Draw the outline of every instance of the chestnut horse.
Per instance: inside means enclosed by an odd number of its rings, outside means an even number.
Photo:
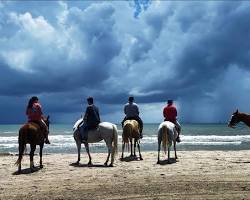
[[[229,127],[234,128],[235,128],[236,124],[240,122],[241,122],[245,123],[249,128],[250,126],[250,115],[244,113],[240,113],[237,108],[236,112],[233,113],[230,120],[228,124]]]
[[[170,147],[172,146],[172,142],[174,144],[175,158],[176,159],[177,159],[176,146],[176,139],[178,135],[178,133],[175,124],[169,121],[164,121],[159,125],[158,132],[158,159],[157,164],[161,163],[160,162],[160,156],[161,142],[165,153],[168,146],[168,163],[170,163]]]
[[[144,160],[143,159],[141,155],[139,141],[140,137],[139,126],[138,122],[135,120],[127,120],[124,122],[122,138],[123,142],[122,147],[122,152],[121,159],[123,159],[123,158],[125,143],[129,144],[130,141],[131,149],[131,153],[130,155],[131,157],[134,156],[136,157],[136,153],[135,148],[136,150],[136,143],[138,148],[140,159],[140,160]],[[133,151],[133,138],[134,140],[134,154]]]
[[[19,135],[18,139],[19,147],[19,155],[18,159],[15,164],[18,165],[18,173],[22,172],[21,171],[21,162],[25,148],[26,148],[26,144],[30,144],[30,168],[32,172],[34,168],[33,156],[36,149],[36,145],[39,145],[40,147],[40,154],[39,152],[40,158],[40,168],[43,168],[42,161],[42,151],[43,149],[45,136],[40,127],[37,123],[33,122],[28,122],[19,129]],[[42,118],[48,127],[49,130],[49,117],[50,116]]]

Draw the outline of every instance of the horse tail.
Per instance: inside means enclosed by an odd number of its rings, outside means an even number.
[[[162,137],[162,146],[164,150],[165,154],[167,150],[168,135],[168,128],[167,127],[163,125],[161,129]]]
[[[23,126],[19,131],[18,141],[19,147],[19,155],[17,160],[15,164],[16,165],[22,164],[21,163],[21,159],[22,161],[23,154],[26,148],[26,141],[24,141],[28,138],[26,137],[28,133],[28,132],[27,128],[23,128]]]
[[[130,124],[125,124],[123,128],[123,140],[125,143],[129,143],[129,137],[131,137],[132,132],[132,128]]]
[[[112,144],[113,142],[112,147],[113,145],[113,150],[112,154],[117,154],[118,152],[118,133],[117,129],[115,125],[113,125],[113,139]]]

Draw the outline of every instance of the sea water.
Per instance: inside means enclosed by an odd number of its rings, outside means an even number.
[[[228,127],[227,124],[182,124],[181,143],[177,143],[177,150],[250,150],[250,129],[241,123],[234,129]],[[72,124],[51,124],[49,137],[51,144],[44,147],[44,153],[77,153],[76,145],[73,136]],[[21,125],[0,125],[0,154],[18,153],[18,131]],[[142,151],[157,151],[157,131],[159,124],[144,124],[144,128],[143,132],[144,136],[140,143]],[[90,144],[90,152],[108,152],[104,142],[98,142],[100,143]],[[121,150],[122,134],[122,129],[120,125],[117,125],[118,129],[118,138],[119,150]]]

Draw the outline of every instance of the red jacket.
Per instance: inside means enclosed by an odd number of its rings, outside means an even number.
[[[176,121],[177,115],[177,111],[176,107],[172,104],[168,104],[163,110],[163,115],[165,119],[165,121],[169,121],[175,123]]]
[[[28,108],[26,111],[26,115],[28,116],[28,120],[31,121],[40,121],[42,118],[42,108],[40,104],[38,103],[34,103],[32,107],[33,108]]]

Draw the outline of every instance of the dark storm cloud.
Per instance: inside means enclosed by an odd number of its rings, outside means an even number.
[[[25,47],[32,49],[34,58],[31,62],[31,69],[24,70],[20,70],[18,66],[14,69],[6,63],[2,56],[0,60],[2,67],[1,80],[8,83],[0,86],[0,91],[2,95],[24,95],[32,93],[54,92],[58,92],[78,89],[82,87],[98,87],[103,81],[109,77],[109,63],[119,52],[121,47],[112,32],[113,20],[111,16],[113,10],[96,7],[89,11],[94,16],[87,18],[89,15],[78,9],[78,15],[72,15],[71,9],[65,23],[66,24],[74,24],[80,34],[87,37],[87,41],[83,42],[79,44],[81,49],[81,45],[87,46],[86,52],[87,50],[88,57],[84,60],[80,57],[73,60],[68,59],[67,46],[64,52],[56,51],[59,48],[57,43],[53,43],[46,46],[38,41],[34,41],[36,44],[28,42],[33,40],[33,38],[21,33],[23,30],[16,29],[15,35],[17,35],[15,39],[21,43],[21,37],[25,39]],[[31,16],[29,20],[33,20],[32,23],[34,23],[36,19]],[[67,31],[72,27],[68,26],[63,31]],[[2,43],[10,48],[7,43],[8,41]],[[8,30],[8,25],[3,31]],[[69,37],[74,37],[74,32],[73,34]],[[72,46],[77,44],[68,44]],[[13,38],[9,38],[10,42]],[[79,38],[71,38],[76,40]],[[25,16],[29,16],[27,13]],[[11,60],[13,58],[7,58]],[[8,82],[11,78],[13,79]]]
[[[177,73],[173,77],[163,80],[157,85],[151,84],[149,91],[156,88],[165,91],[170,89],[174,91],[176,97],[189,96],[189,95],[196,96],[202,96],[209,91],[211,91],[220,84],[219,78],[230,66],[234,65],[249,70],[250,68],[250,59],[249,55],[250,43],[250,27],[247,19],[250,17],[249,8],[249,4],[244,5],[240,3],[233,3],[234,5],[226,6],[228,5],[221,4],[213,11],[217,14],[211,22],[202,24],[204,32],[198,32],[198,36],[194,37],[191,36],[189,41],[184,45],[176,57],[174,63],[170,68]],[[184,21],[177,21],[182,27],[186,22],[191,27],[190,23],[185,18]],[[193,32],[188,30],[182,34],[190,34]],[[193,21],[198,21],[194,12],[195,20]],[[151,99],[157,98],[154,94]],[[162,95],[158,95],[161,101]]]
[[[242,109],[250,110],[246,102],[249,89],[250,40],[249,12],[250,2],[196,2],[136,1],[128,2],[121,2],[85,2],[83,6],[77,2],[53,2],[53,8],[43,2],[32,3],[31,7],[24,4],[20,7],[17,1],[0,7],[0,78],[1,82],[0,87],[1,101],[0,108],[6,115],[8,119],[15,118],[16,122],[23,120],[23,111],[30,96],[37,95],[43,104],[45,112],[53,115],[55,121],[65,122],[74,119],[84,111],[87,96],[93,95],[96,102],[101,108],[101,113],[114,121],[121,121],[116,117],[121,117],[123,103],[127,101],[128,95],[134,95],[136,99],[144,108],[142,112],[154,113],[155,109],[159,109],[159,116],[152,116],[152,121],[159,121],[162,117],[161,108],[154,106],[148,110],[146,105],[160,105],[170,98],[176,100],[180,107],[180,116],[183,121],[196,122],[208,122],[224,120],[230,109],[240,104]],[[0,118],[0,122],[8,122],[5,118]],[[137,18],[132,17],[135,10]],[[17,112],[19,117],[14,118]],[[234,95],[230,93],[232,88]]]

